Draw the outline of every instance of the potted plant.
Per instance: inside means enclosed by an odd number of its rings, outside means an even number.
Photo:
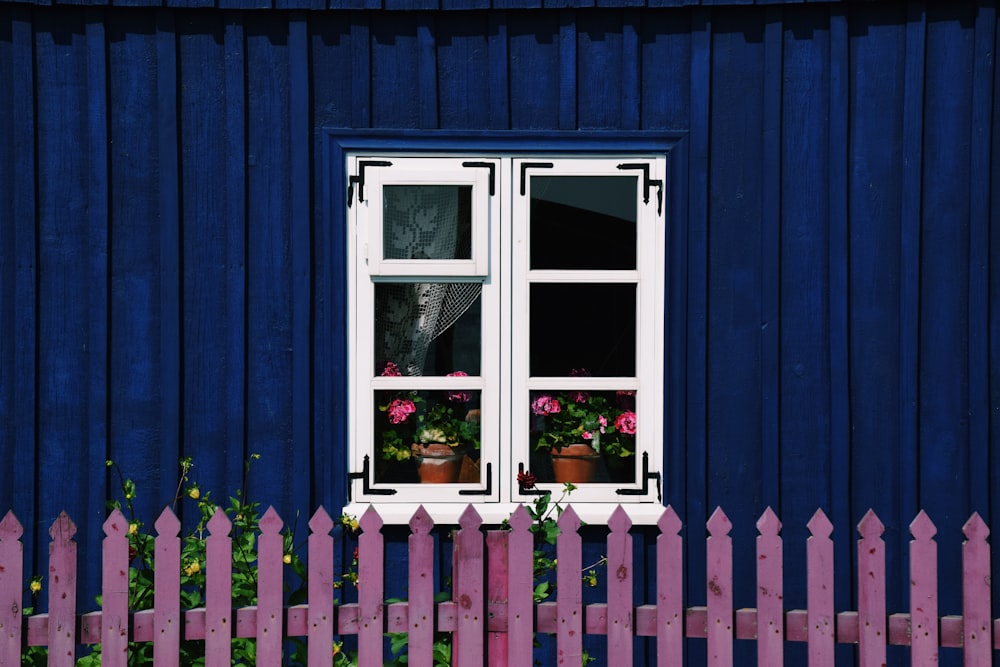
[[[625,469],[624,459],[635,455],[636,416],[634,410],[634,392],[594,392],[574,390],[562,392],[532,392],[530,409],[533,416],[532,443],[535,449],[549,452],[552,460],[553,473],[556,482],[591,482],[595,479],[602,456],[606,457],[609,474],[614,477],[614,469]],[[586,371],[574,371],[574,375],[583,375]]]
[[[457,483],[468,448],[479,450],[479,410],[469,408],[473,397],[469,391],[433,391],[380,392],[379,412],[384,414],[383,423],[377,424],[376,435],[377,448],[383,461],[414,461],[421,483]],[[382,375],[399,375],[395,365],[390,361]],[[462,370],[447,374],[452,377],[467,376]]]

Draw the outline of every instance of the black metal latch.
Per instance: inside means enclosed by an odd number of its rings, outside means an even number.
[[[658,215],[662,213],[663,193],[663,180],[650,180],[650,165],[647,163],[623,163],[616,166],[620,170],[641,170],[643,173],[644,203],[648,204],[650,196],[648,190],[655,185],[657,189],[657,211]]]
[[[391,161],[363,160],[359,162],[359,171],[358,175],[351,175],[349,178],[348,193],[348,205],[350,208],[353,198],[353,188],[356,183],[358,186],[358,199],[359,203],[364,201],[363,188],[364,188],[365,176],[364,172],[367,167],[383,167],[392,166]]]
[[[370,458],[366,454],[363,459],[362,472],[348,472],[348,478],[349,482],[347,487],[348,493],[348,502],[352,500],[352,485],[350,482],[356,479],[361,479],[363,483],[363,493],[367,495],[393,495],[397,493],[396,489],[386,488],[380,488],[376,489],[372,488],[369,481],[370,477]]]

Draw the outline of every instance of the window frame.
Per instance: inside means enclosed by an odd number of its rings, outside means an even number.
[[[666,158],[663,177],[661,227],[672,228],[671,220],[686,218],[686,135],[657,132],[508,132],[462,133],[442,131],[347,131],[327,128],[322,154],[326,177],[321,187],[323,219],[329,232],[329,243],[318,259],[338,266],[346,250],[349,224],[346,190],[339,185],[348,184],[347,155],[358,153],[412,155],[417,154],[491,156],[597,157],[643,155]],[[631,498],[612,498],[605,502],[587,502],[574,492],[573,503],[585,521],[602,521],[621,501],[634,521],[656,520],[666,486],[678,478],[679,466],[671,467],[670,461],[683,461],[684,447],[667,447],[669,440],[683,444],[681,419],[671,423],[671,415],[683,415],[683,404],[671,399],[683,393],[682,375],[663,371],[658,399],[651,410],[665,418],[657,440],[664,444],[648,450],[660,458],[655,464],[663,474],[646,480],[654,490],[650,502],[630,503]],[[330,481],[325,487],[333,505],[348,500],[347,510],[361,511],[368,506],[346,487],[358,482],[346,478],[343,463],[352,449],[347,424],[331,415],[320,415],[317,445],[322,448],[341,442],[341,456],[327,457]],[[317,337],[329,332],[328,344],[331,357],[344,359],[349,368],[353,362],[347,350],[357,333],[347,297],[352,291],[353,271],[344,271],[346,290],[333,288],[329,320],[321,317],[317,327]],[[676,278],[670,247],[672,232],[666,232],[659,256],[664,265],[659,283],[662,317],[657,317],[660,333],[655,337],[662,350],[662,370],[683,357],[683,350],[667,340],[678,333],[678,326],[665,326],[674,305],[667,302],[677,293],[668,287]],[[318,394],[328,393],[342,406],[351,398],[353,382],[342,376],[329,379],[327,386],[318,378]],[[428,509],[437,520],[455,520],[473,496],[454,503],[436,503]],[[487,523],[508,517],[513,505],[504,501],[476,506]],[[511,475],[498,475],[501,497],[516,504],[531,498],[519,495]],[[386,521],[406,521],[412,516],[413,505],[387,504]],[[501,423],[501,441],[510,442],[511,425]],[[509,331],[501,334],[501,350],[510,350]],[[500,387],[501,394],[511,396],[509,374],[507,384]],[[346,338],[339,327],[349,321]],[[332,279],[338,271],[319,273]],[[511,294],[501,294],[502,300],[509,300]],[[352,461],[347,464],[355,472]]]

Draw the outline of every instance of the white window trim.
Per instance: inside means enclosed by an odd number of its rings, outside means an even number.
[[[638,228],[636,269],[627,271],[528,271],[527,207],[530,201],[530,187],[520,195],[519,157],[508,155],[467,154],[442,156],[455,161],[488,159],[496,162],[496,195],[488,198],[487,225],[481,225],[483,212],[474,213],[473,260],[424,263],[377,261],[373,269],[370,244],[381,243],[381,237],[373,233],[364,207],[354,200],[349,231],[348,311],[352,317],[349,341],[351,472],[361,471],[367,447],[355,444],[371,440],[372,391],[396,386],[423,389],[459,388],[483,391],[483,476],[490,462],[494,477],[490,496],[456,494],[477,485],[399,485],[392,496],[364,495],[360,479],[350,480],[352,501],[344,510],[358,515],[371,504],[377,504],[385,522],[407,522],[420,502],[436,521],[455,521],[470,501],[489,524],[507,518],[518,503],[530,502],[532,495],[519,495],[516,480],[518,462],[527,463],[530,453],[527,438],[514,435],[527,432],[529,394],[532,389],[590,388],[594,390],[639,388],[636,410],[640,422],[636,450],[647,453],[649,472],[663,472],[663,413],[665,226],[661,203],[647,191],[642,176],[638,177]],[[359,303],[372,303],[375,282],[388,278],[425,276],[453,279],[483,279],[495,289],[483,289],[482,374],[477,378],[394,378],[370,377],[373,338],[370,323],[358,315]],[[637,282],[636,316],[638,365],[636,378],[527,378],[527,327],[513,325],[515,312],[527,319],[528,282]],[[639,479],[643,468],[637,454],[637,482],[631,485],[594,483],[581,486],[568,498],[585,522],[603,522],[620,503],[636,523],[656,522],[662,513],[659,481]],[[607,173],[609,162],[649,162],[650,180],[665,183],[665,156],[625,154],[614,156],[531,156],[527,161],[545,160],[559,165],[556,175]],[[417,154],[348,155],[348,174],[356,174],[358,160],[413,159]],[[393,174],[391,182],[441,182],[408,167]],[[370,170],[364,198],[379,201],[376,191],[384,173]],[[484,187],[485,170],[472,169],[461,172],[476,189]],[[645,482],[648,492],[641,496],[615,496],[617,488],[641,488]],[[487,433],[496,434],[496,451],[487,452]],[[561,484],[539,484],[539,488],[560,494]],[[501,326],[488,326],[488,313],[498,313]],[[513,253],[515,245],[526,249]]]

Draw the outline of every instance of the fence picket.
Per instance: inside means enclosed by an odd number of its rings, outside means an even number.
[[[75,663],[76,629],[77,548],[74,538],[77,528],[65,512],[61,512],[50,528],[49,571],[48,586],[49,594],[48,631],[47,644],[49,651],[49,667],[72,667]]]
[[[885,527],[873,511],[869,510],[858,525],[858,531],[862,538],[858,542],[858,628],[859,662],[860,667],[883,667],[886,663],[887,650],[885,580],[885,545],[881,537]]]
[[[180,604],[180,545],[179,532],[182,525],[170,507],[166,507],[161,513],[154,525],[157,533],[154,544],[154,597],[153,630],[155,640],[153,644],[154,667],[179,667],[179,647],[181,627]]]
[[[769,506],[756,524],[760,535],[756,538],[757,548],[757,642],[758,664],[770,667],[779,667],[783,666],[784,648],[783,581],[783,544],[779,534],[782,524]]]
[[[533,522],[524,505],[519,505],[512,514],[509,523],[511,531],[508,537],[508,665],[532,665],[534,612],[533,593],[533,553],[534,549],[533,538],[530,528]]]
[[[733,526],[721,508],[716,508],[707,523],[710,536],[707,540],[707,612],[708,626],[707,630],[708,658],[709,667],[733,667],[733,641],[732,548],[731,539],[728,534]]]
[[[129,611],[128,538],[129,524],[120,510],[114,509],[104,523],[103,528],[105,536],[102,547],[102,590],[101,637],[102,645],[101,662],[108,667],[125,667],[128,661]]]
[[[657,645],[658,667],[665,667],[682,664],[684,636],[683,611],[683,541],[679,534],[683,524],[672,507],[668,506],[662,515],[657,525],[661,533],[656,540],[657,604],[656,614],[657,622]]]
[[[334,522],[324,508],[320,506],[313,515],[308,524],[311,532],[308,539],[308,579],[307,584],[308,606],[308,633],[307,652],[308,664],[312,667],[331,667],[333,660],[332,648],[334,629],[334,605],[333,601],[334,567],[334,541],[330,534],[334,526]]]
[[[963,562],[963,639],[965,667],[989,667],[992,663],[992,646],[990,628],[990,600],[991,594],[990,547],[986,540],[990,531],[978,513],[974,513],[962,528],[967,540],[962,546]]]
[[[482,520],[474,506],[469,505],[459,518],[460,529],[455,533],[453,560],[453,585],[458,617],[454,648],[458,664],[464,667],[476,667],[483,665],[484,647],[483,639],[485,624],[483,554],[483,537],[480,531]]]
[[[434,523],[425,508],[420,505],[409,523],[411,534],[408,541],[409,554],[408,606],[408,666],[413,667],[431,667],[433,663],[434,607],[434,544],[433,537],[430,533]]]
[[[21,640],[23,624],[21,605],[23,578],[23,543],[19,540],[23,533],[23,528],[12,511],[8,511],[0,523],[0,667],[15,667],[21,664]]]
[[[384,539],[381,533],[383,522],[374,508],[370,507],[360,519],[361,534],[359,538],[358,591],[358,638],[359,652],[358,667],[382,667],[383,651],[382,638],[384,623],[384,580],[383,576],[384,560]]]
[[[488,629],[486,654],[489,667],[504,667],[509,664],[507,637],[507,632],[494,628],[495,614],[499,614],[508,597],[509,563],[507,557],[507,531],[499,530],[489,530],[486,535],[487,545],[487,607]]]
[[[205,637],[206,667],[229,667],[231,661],[232,615],[232,544],[229,534],[232,527],[232,523],[221,508],[217,508],[207,525],[210,534],[206,542],[206,579]],[[193,569],[196,563],[185,563],[185,567]]]
[[[914,539],[910,542],[910,624],[911,662],[913,667],[930,667],[938,664],[939,644],[938,617],[937,564],[937,545],[934,540],[937,530],[926,513],[922,509],[910,525],[910,532]]]
[[[807,541],[807,578],[808,660],[810,667],[828,667],[834,664],[835,629],[834,616],[834,558],[833,543],[830,536],[834,527],[822,509],[818,509],[807,524],[811,535]]]
[[[269,507],[259,521],[260,533],[258,541],[258,592],[256,628],[257,645],[256,649],[257,663],[260,667],[280,667],[282,662],[283,620],[283,563],[284,541],[280,532],[283,522],[273,507]]]
[[[608,523],[611,531],[607,539],[607,646],[608,664],[617,664],[629,665],[633,664],[633,646],[632,641],[634,621],[633,617],[634,611],[632,596],[633,568],[633,559],[632,538],[629,533],[632,523],[623,507],[619,505],[613,513]]]
[[[558,520],[559,534],[556,547],[557,559],[556,583],[557,645],[557,664],[575,667],[582,663],[582,645],[584,612],[582,604],[582,583],[580,575],[582,564],[582,541],[578,532],[581,522],[572,506],[568,506]]]

